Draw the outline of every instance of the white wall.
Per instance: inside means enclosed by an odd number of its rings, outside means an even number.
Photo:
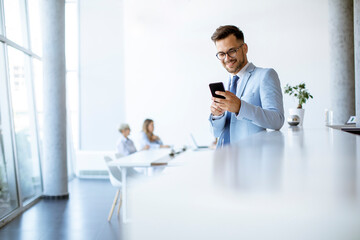
[[[270,1],[258,0],[219,0],[174,0],[170,1],[158,0],[107,0],[103,1],[81,0],[80,11],[80,32],[81,124],[81,138],[83,148],[97,150],[112,150],[117,138],[116,125],[122,121],[128,122],[132,129],[132,137],[136,138],[145,118],[153,118],[155,122],[155,131],[166,143],[180,145],[189,143],[189,133],[192,132],[202,145],[209,143],[213,140],[209,130],[208,118],[211,101],[208,83],[227,80],[228,75],[215,57],[216,50],[210,38],[215,29],[220,25],[229,24],[238,25],[244,32],[246,41],[249,47],[248,60],[260,67],[272,67],[278,72],[283,88],[287,83],[296,84],[304,81],[314,98],[305,105],[305,127],[315,127],[324,125],[324,109],[329,107],[329,59],[328,6],[327,0],[274,0]],[[297,106],[297,102],[288,96],[284,96],[286,116],[288,108]]]
[[[257,0],[246,0],[242,1],[228,0],[219,1],[213,0],[208,1],[198,0],[185,1],[141,0],[124,0],[125,73],[126,99],[126,118],[136,132],[140,130],[143,119],[149,117],[155,119],[156,131],[166,143],[175,144],[187,143],[190,131],[194,133],[201,143],[209,143],[213,140],[210,134],[208,120],[210,102],[209,82],[228,80],[228,74],[222,67],[215,56],[216,50],[210,38],[215,29],[220,25],[233,24],[243,30],[249,48],[248,59],[258,67],[272,67],[278,72],[282,86],[304,82],[314,98],[305,105],[305,127],[324,126],[324,109],[329,107],[329,58],[328,9],[327,0],[298,0],[294,1],[278,0],[267,1]],[[284,95],[286,117],[288,108],[297,106],[296,100]]]
[[[117,0],[106,0],[102,1],[92,0],[79,0],[79,47],[80,107],[79,111],[80,119],[80,149],[85,150],[114,150],[116,141],[118,135],[117,128],[120,122],[125,121],[124,86],[123,43],[122,2]]]

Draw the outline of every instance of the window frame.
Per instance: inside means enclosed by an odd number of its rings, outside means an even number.
[[[20,5],[22,14],[21,17],[21,21],[25,21],[25,30],[24,35],[25,47],[7,38],[5,30],[6,23],[5,23],[4,0],[0,0],[0,63],[2,67],[0,70],[0,98],[0,109],[2,118],[1,120],[4,127],[3,131],[4,149],[4,158],[8,165],[10,170],[15,176],[15,181],[14,186],[16,189],[18,207],[5,216],[0,216],[0,227],[10,221],[18,215],[39,201],[42,195],[42,191],[26,201],[22,201],[22,197],[20,185],[18,160],[16,154],[16,145],[14,119],[12,108],[13,104],[11,98],[8,46],[23,53],[25,58],[24,65],[25,75],[29,102],[30,131],[35,141],[34,154],[39,165],[41,188],[43,190],[42,168],[41,164],[42,158],[40,151],[37,112],[34,89],[33,58],[42,61],[41,57],[34,53],[31,48],[29,25],[29,15],[27,5],[27,0],[22,0]]]

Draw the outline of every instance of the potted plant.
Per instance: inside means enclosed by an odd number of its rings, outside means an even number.
[[[303,103],[304,105],[308,99],[313,97],[306,88],[305,83],[300,83],[300,84],[293,86],[288,85],[290,84],[286,84],[284,92],[286,94],[290,94],[288,95],[293,96],[298,99],[298,105],[296,109],[289,109],[289,114],[292,115],[298,115],[300,119],[300,127],[303,123],[304,115]]]

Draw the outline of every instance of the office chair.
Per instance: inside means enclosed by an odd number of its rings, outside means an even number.
[[[113,160],[108,156],[104,156],[104,159],[106,163],[108,169],[110,181],[113,186],[117,188],[118,188],[109,214],[108,221],[110,221],[114,210],[118,200],[119,198],[119,204],[117,214],[118,216],[120,211],[122,199],[121,189],[122,185],[121,180],[121,172],[118,167],[110,166],[107,164]]]
[[[114,155],[116,160],[117,159],[122,157],[124,156],[120,153],[115,153]]]

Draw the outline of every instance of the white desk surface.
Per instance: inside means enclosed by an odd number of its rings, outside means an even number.
[[[154,239],[158,240],[197,239],[280,239],[333,240],[360,239],[360,136],[329,128],[313,129],[304,129],[300,127],[290,128],[285,126],[281,131],[273,131],[257,134],[233,146],[216,151],[186,152],[178,157],[187,163],[182,167],[173,169],[171,173],[143,181],[130,189],[129,194],[131,205],[130,214],[133,221],[125,232],[124,239]]]
[[[139,151],[135,153],[115,160],[109,163],[109,166],[126,167],[150,167],[153,162],[163,158],[170,157],[169,155],[171,151],[169,148],[162,148],[158,149],[153,149],[141,151]]]

